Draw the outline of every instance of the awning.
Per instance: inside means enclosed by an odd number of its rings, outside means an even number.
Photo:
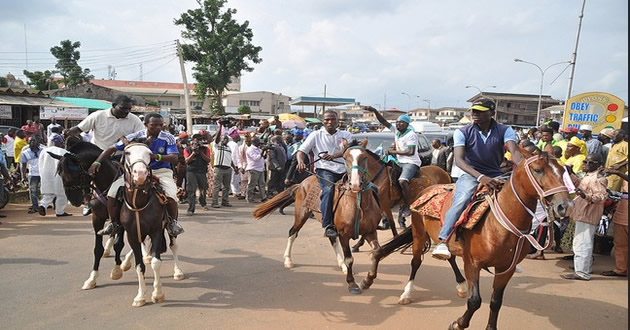
[[[355,103],[355,99],[351,98],[340,98],[318,97],[313,97],[301,96],[291,101],[289,105],[296,106],[302,105],[305,106],[336,106]]]
[[[37,106],[60,107],[77,107],[73,104],[54,99],[46,97],[31,97],[27,96],[5,95],[0,95],[0,104],[10,105],[31,106]]]
[[[101,100],[83,98],[63,97],[54,97],[54,99],[65,102],[70,103],[76,106],[81,107],[87,108],[90,110],[98,110],[107,109],[111,108],[111,104]]]
[[[303,118],[306,122],[313,123],[321,123],[321,120],[317,118],[310,118],[306,117],[308,118]]]

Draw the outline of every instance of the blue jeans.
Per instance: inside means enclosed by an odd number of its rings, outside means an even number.
[[[37,210],[38,209],[40,190],[40,184],[41,180],[40,176],[29,176],[28,180],[30,196],[33,210]]]
[[[456,187],[451,208],[446,212],[444,223],[438,237],[441,240],[445,240],[450,235],[453,230],[453,227],[459,218],[461,214],[470,202],[474,194],[479,183],[474,177],[466,173],[461,174],[456,183]]]
[[[341,179],[344,173],[335,173],[327,170],[321,169],[315,169],[318,181],[321,188],[320,203],[320,210],[322,214],[322,227],[325,228],[333,223],[333,211],[334,187],[334,183]]]

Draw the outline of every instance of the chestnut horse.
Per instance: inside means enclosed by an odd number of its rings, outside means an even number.
[[[321,214],[319,210],[319,202],[320,188],[316,176],[310,176],[298,184],[291,186],[270,200],[257,206],[253,212],[253,216],[257,219],[267,216],[279,207],[287,205],[295,201],[295,209],[294,222],[289,231],[287,244],[284,255],[284,267],[293,269],[294,265],[291,256],[292,248],[299,231],[313,213],[321,223]],[[391,177],[392,168],[382,161],[379,156],[366,149],[365,151],[368,156],[368,162],[366,167],[367,175],[371,178],[371,182],[378,188],[378,197],[380,209],[380,214],[384,214],[389,219],[394,236],[397,235],[391,210],[392,207],[402,202],[401,191],[397,184],[393,183]],[[423,166],[420,171],[421,176],[410,181],[411,192],[416,196],[425,188],[433,184],[450,183],[451,179],[447,172],[436,166]],[[345,266],[341,252],[336,244],[336,240],[330,240],[336,252],[338,266],[346,273]],[[458,275],[458,282],[465,282],[453,260],[452,264]],[[317,202],[306,203],[307,196],[317,196]]]
[[[538,199],[553,213],[549,216],[564,217],[571,202],[562,178],[564,170],[554,158],[545,153],[534,155],[523,149],[519,149],[526,159],[519,164],[513,172],[506,187],[491,197],[492,212],[487,212],[471,230],[460,230],[459,240],[449,242],[449,249],[456,255],[461,256],[464,260],[464,268],[469,291],[466,312],[450,325],[450,329],[466,329],[474,313],[481,306],[481,298],[479,290],[479,270],[494,267],[495,273],[490,308],[490,316],[486,329],[496,329],[499,310],[502,304],[504,291],[515,270],[516,265],[524,259],[530,247],[528,235],[532,225],[532,218]],[[410,304],[415,275],[422,262],[423,248],[428,235],[436,241],[440,228],[439,220],[428,216],[412,217],[412,227],[383,246],[377,258],[380,260],[400,247],[413,242],[413,257],[411,263],[411,274],[399,301],[400,304]]]

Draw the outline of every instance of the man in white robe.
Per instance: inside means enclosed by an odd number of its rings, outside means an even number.
[[[41,193],[42,197],[39,204],[38,211],[40,215],[45,216],[47,207],[55,200],[55,211],[57,217],[72,216],[64,211],[67,205],[67,198],[65,194],[62,180],[60,176],[56,173],[59,162],[60,161],[50,156],[49,152],[62,157],[67,151],[63,149],[64,141],[62,135],[54,135],[51,140],[52,145],[48,147],[44,148],[39,158],[39,166],[41,181]]]

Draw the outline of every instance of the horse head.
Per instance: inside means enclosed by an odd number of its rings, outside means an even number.
[[[346,166],[346,170],[351,191],[355,193],[361,191],[364,176],[368,175],[368,160],[369,155],[366,150],[366,146],[368,141],[367,138],[360,143],[353,141],[344,153],[344,157]]]
[[[518,148],[525,159],[519,164],[514,172],[513,179],[515,184],[522,187],[525,191],[526,195],[539,199],[543,205],[549,207],[556,217],[561,218],[566,216],[568,210],[571,205],[571,200],[567,189],[563,179],[563,175],[565,171],[563,167],[559,165],[556,159],[545,152],[538,154],[534,154],[522,148]]]
[[[69,202],[74,206],[80,206],[84,200],[84,196],[90,192],[90,179],[86,169],[82,166],[80,157],[72,152],[68,152],[61,156],[49,152],[49,155],[59,161],[56,173],[61,177],[64,187],[64,191]]]
[[[131,182],[136,186],[140,186],[144,184],[148,178],[149,174],[150,164],[152,152],[151,151],[146,144],[140,143],[131,143],[125,140],[124,156],[125,162],[125,170],[131,177]]]

